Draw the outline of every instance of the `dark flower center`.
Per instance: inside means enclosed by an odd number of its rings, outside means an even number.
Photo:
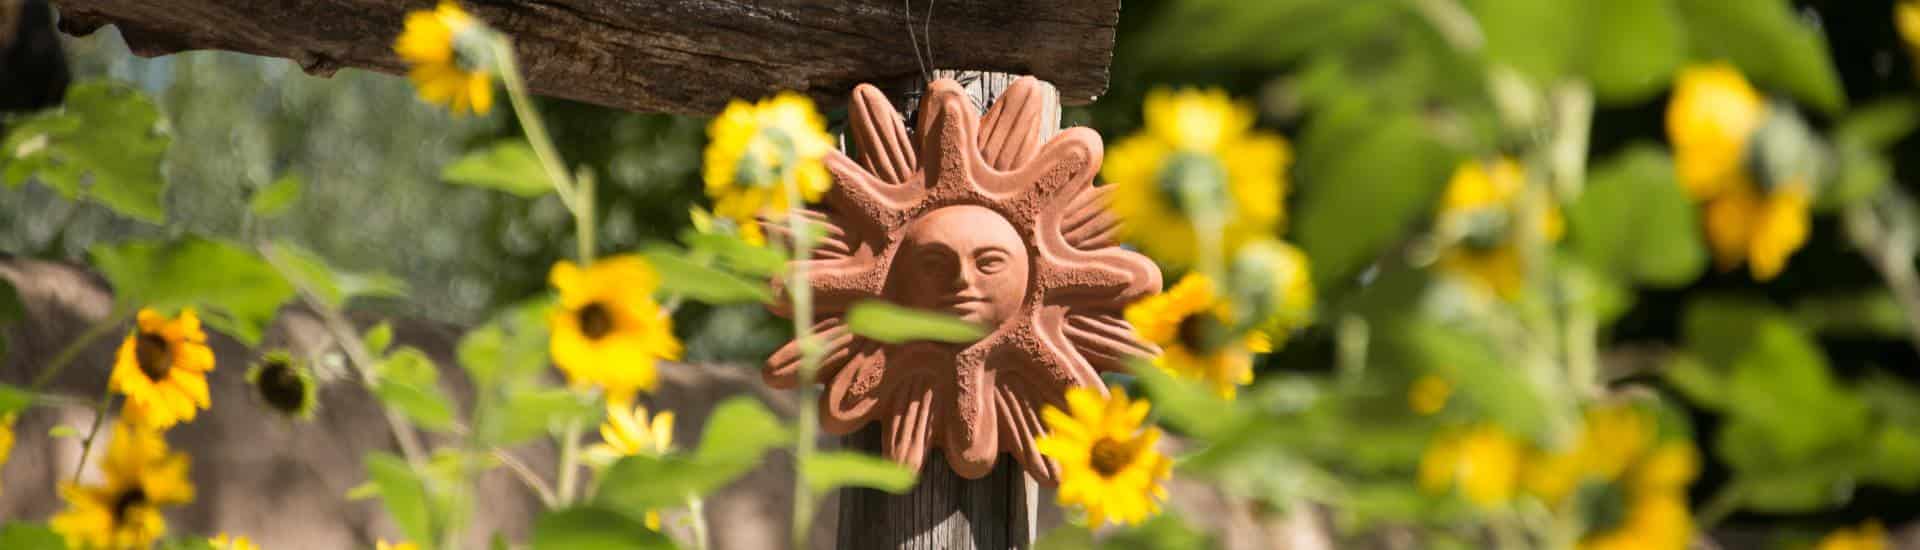
[[[123,523],[127,518],[128,511],[133,507],[147,503],[147,496],[141,487],[135,486],[117,496],[112,506],[112,516],[116,524]]]
[[[299,374],[294,366],[286,362],[277,360],[265,364],[256,381],[256,388],[263,400],[275,409],[284,413],[292,413],[300,411],[305,405],[306,397],[306,382]]]
[[[172,367],[173,360],[169,342],[160,335],[147,332],[140,332],[136,338],[135,355],[140,368],[147,377],[156,381],[166,378]]]
[[[602,303],[594,302],[580,309],[577,313],[577,321],[582,334],[591,340],[597,340],[611,332],[614,327],[613,319],[608,309]]]
[[[1116,475],[1134,460],[1135,449],[1126,443],[1112,438],[1103,438],[1095,442],[1090,450],[1090,457],[1091,467],[1103,477],[1110,478]]]
[[[1624,490],[1618,483],[1588,482],[1581,485],[1575,496],[1584,514],[1586,532],[1592,534],[1608,533],[1617,529],[1625,522],[1629,504]]]
[[[1225,326],[1218,317],[1210,313],[1202,312],[1189,315],[1182,319],[1178,326],[1177,336],[1180,344],[1196,353],[1207,354],[1222,347],[1226,344],[1228,334]]]
[[[1216,216],[1223,215],[1231,209],[1233,200],[1228,188],[1227,175],[1224,167],[1217,158],[1209,154],[1186,152],[1174,153],[1163,165],[1157,177],[1158,188],[1164,199],[1184,213],[1191,215],[1201,212],[1209,212]]]

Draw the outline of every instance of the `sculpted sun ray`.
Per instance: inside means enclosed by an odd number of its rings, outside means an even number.
[[[960,84],[947,80],[932,82],[921,103],[917,131],[911,133],[881,93],[864,84],[854,92],[847,127],[858,158],[835,152],[826,161],[836,183],[809,219],[827,219],[831,244],[810,257],[808,281],[822,314],[837,315],[861,300],[874,299],[953,316],[989,329],[977,342],[884,344],[846,333],[833,323],[820,326],[829,348],[818,381],[828,387],[820,404],[823,430],[840,435],[879,422],[884,455],[915,468],[937,447],[957,474],[974,479],[990,472],[1002,454],[1010,454],[1035,479],[1050,486],[1058,482],[1058,467],[1036,451],[1033,440],[1044,432],[1037,410],[1048,404],[1060,405],[1067,388],[1100,386],[1098,371],[1120,369],[1127,359],[1152,353],[1115,313],[1130,300],[1158,290],[1161,274],[1148,258],[1112,245],[1112,220],[1101,211],[1102,194],[1091,187],[1101,161],[1101,138],[1089,129],[1072,129],[1053,135],[1052,88],[1029,78],[1011,84],[984,118]],[[791,344],[769,359],[765,376],[777,387],[796,385],[797,347]]]

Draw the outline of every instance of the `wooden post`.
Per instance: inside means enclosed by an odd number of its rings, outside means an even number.
[[[894,495],[871,489],[847,488],[840,493],[837,548],[844,550],[1001,550],[1030,548],[1035,537],[1039,487],[1011,456],[1003,455],[991,472],[980,479],[964,479],[955,473],[939,450],[930,448],[922,465],[918,486],[906,494]],[[935,71],[933,78],[953,78],[969,90],[976,104],[984,110],[1018,76],[1005,73],[962,71]],[[870,425],[842,438],[843,447],[871,454],[883,454],[880,426]],[[909,117],[918,111],[917,103],[925,84],[918,77],[887,95],[903,102],[894,106]],[[1053,122],[1048,128],[1057,130],[1060,111],[1057,93],[1046,108]]]

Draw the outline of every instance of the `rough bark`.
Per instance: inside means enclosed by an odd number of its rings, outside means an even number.
[[[1085,103],[1104,92],[1118,14],[1119,0],[940,0],[930,2],[882,0],[468,0],[464,2],[479,18],[512,35],[531,85],[536,93],[625,109],[690,114],[714,113],[732,97],[757,98],[782,89],[801,90],[826,105],[838,105],[856,83],[897,81],[938,66],[1032,74],[1055,84],[1069,104]],[[291,59],[311,73],[325,75],[347,66],[397,74],[405,69],[391,49],[407,11],[431,7],[434,0],[56,0],[66,33],[82,35],[116,24],[134,54],[154,56],[189,50],[215,49]]]

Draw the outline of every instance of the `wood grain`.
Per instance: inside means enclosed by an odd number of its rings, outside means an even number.
[[[877,0],[470,0],[463,2],[477,16],[513,36],[531,87],[536,93],[630,110],[698,114],[716,113],[730,98],[758,98],[783,89],[800,90],[826,105],[839,105],[856,83],[891,82],[920,75],[926,56],[916,61],[915,44],[932,51],[927,66],[1031,74],[1055,84],[1068,104],[1084,104],[1106,91],[1119,0],[939,0],[932,3],[931,26],[926,25],[929,3]],[[106,25],[116,25],[135,54],[149,57],[203,48],[292,59],[311,73],[325,75],[347,67],[399,74],[405,69],[391,49],[407,11],[430,8],[434,0],[57,0],[63,32],[84,36]]]

